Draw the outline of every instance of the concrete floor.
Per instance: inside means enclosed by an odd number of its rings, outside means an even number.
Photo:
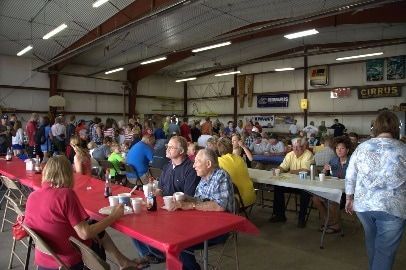
[[[319,246],[320,235],[317,211],[313,210],[306,228],[300,229],[296,228],[297,217],[294,212],[287,212],[288,219],[287,223],[271,224],[267,221],[273,209],[256,206],[251,213],[252,222],[259,228],[261,233],[258,237],[240,234],[238,243],[240,263],[240,269],[291,269],[316,270],[320,269],[337,270],[354,270],[367,269],[367,259],[363,239],[363,230],[356,217],[343,214],[345,236],[335,235],[327,235],[325,239],[325,249],[321,250]],[[8,225],[5,232],[0,232],[0,270],[7,269],[11,244],[10,226]],[[112,229],[107,229],[122,252],[131,258],[137,257],[135,250],[129,239],[122,234]],[[406,241],[404,236],[395,261],[394,270],[406,270]],[[219,269],[235,269],[235,263],[228,258],[224,258]],[[150,269],[157,270],[165,269],[165,264],[151,266]],[[233,255],[233,246],[229,244],[225,254]],[[214,262],[215,249],[210,254],[209,262]],[[24,269],[15,262],[13,269]],[[113,269],[118,269],[116,265],[111,263]],[[3,205],[0,216],[3,216],[4,207]],[[31,261],[30,269],[35,269]]]

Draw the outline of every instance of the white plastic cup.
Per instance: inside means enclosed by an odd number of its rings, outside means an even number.
[[[135,214],[139,214],[141,213],[142,203],[143,199],[141,198],[132,198],[131,200],[131,204],[134,212]]]
[[[325,179],[325,174],[323,173],[319,173],[319,179],[320,181],[324,181]]]
[[[279,176],[280,174],[280,169],[277,168],[273,171],[275,172],[275,176]]]
[[[168,208],[173,208],[174,206],[175,201],[174,200],[173,196],[164,196],[163,198],[165,207]]]
[[[119,200],[118,196],[110,196],[108,197],[109,201],[109,205],[112,206],[117,206],[119,204]]]
[[[150,189],[151,185],[147,184],[146,184],[142,186],[144,187],[143,188],[144,196],[147,197],[148,197],[149,193],[153,191],[151,190]]]
[[[183,201],[185,197],[184,193],[182,192],[175,192],[174,195],[175,200],[178,201]]]

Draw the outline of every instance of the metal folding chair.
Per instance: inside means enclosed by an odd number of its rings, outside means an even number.
[[[162,173],[162,169],[153,167],[149,167],[149,171],[150,175],[155,179],[158,179],[159,177]]]
[[[84,244],[79,240],[74,237],[70,237],[69,240],[74,247],[80,251],[82,256],[82,260],[85,266],[91,270],[110,270],[110,265],[99,257],[94,251]]]
[[[9,260],[8,269],[12,269],[13,267],[13,261],[15,257],[25,269],[28,269],[30,253],[30,247],[32,243],[32,239],[29,239],[28,243],[24,242],[24,240],[20,240],[19,243],[27,249],[27,253],[24,262],[23,259],[16,251],[17,240],[13,237],[12,245],[10,253],[10,257]],[[19,204],[9,196],[5,195],[4,197],[7,201],[8,206],[10,210],[14,212],[16,217],[20,215],[24,215],[24,213]]]
[[[1,180],[3,184],[6,188],[7,189],[5,195],[4,195],[16,200],[20,206],[21,206],[26,199],[25,195],[22,191],[13,180],[12,180],[7,177],[3,176],[2,175]],[[10,205],[8,200],[7,199],[5,206],[0,232],[3,232],[5,222],[12,224],[14,224],[15,220],[12,220],[8,219],[7,214],[9,210],[15,211],[14,210],[12,206],[10,206]]]
[[[234,194],[234,195],[236,199],[235,210],[235,214],[238,214],[236,215],[243,213],[247,219],[249,219],[249,215],[251,212],[254,205],[255,204],[253,204],[246,206],[245,206],[238,188],[233,182]],[[247,212],[248,210],[248,214]]]
[[[36,248],[43,253],[44,253],[53,257],[59,266],[59,270],[69,270],[69,268],[59,257],[45,241],[33,230],[24,224],[23,223],[23,227],[27,232],[32,239],[34,243]]]
[[[136,175],[136,178],[128,178],[127,176],[127,180],[132,184],[135,185],[141,189],[142,191],[142,187],[144,184],[140,178],[139,175],[135,169],[131,164],[125,164],[125,168],[126,174],[128,173],[132,173]]]

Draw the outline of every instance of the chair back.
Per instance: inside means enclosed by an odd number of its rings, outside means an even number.
[[[3,176],[1,178],[2,182],[7,189],[6,194],[7,195],[12,195],[14,198],[19,200],[19,204],[21,204],[23,200],[24,198],[25,200],[25,196],[24,194],[14,181],[7,177]]]
[[[69,270],[69,268],[59,257],[49,246],[34,230],[30,229],[27,225],[23,224],[22,225],[23,227],[29,235],[33,240],[37,249],[43,253],[44,253],[53,257],[58,264],[59,265],[59,269],[64,270]]]
[[[113,168],[113,166],[111,162],[107,160],[100,160],[98,161],[100,165],[103,169],[105,172],[105,170]]]
[[[153,167],[150,167],[149,170],[150,175],[155,179],[158,179],[159,177],[162,173],[162,169]]]
[[[74,237],[70,237],[69,239],[73,246],[80,251],[82,256],[82,260],[85,266],[91,270],[109,270],[110,268],[109,264],[107,263],[103,260],[91,249],[80,241]]]
[[[24,213],[25,212],[21,209],[19,204],[13,199],[10,196],[6,195],[5,196],[5,197],[7,200],[9,204],[11,204],[14,211],[17,215],[23,215]]]

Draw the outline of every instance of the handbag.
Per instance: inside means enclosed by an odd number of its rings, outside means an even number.
[[[25,230],[22,225],[24,220],[24,215],[18,215],[15,223],[13,224],[12,229],[13,238],[18,241],[23,239],[28,236],[28,234]]]

